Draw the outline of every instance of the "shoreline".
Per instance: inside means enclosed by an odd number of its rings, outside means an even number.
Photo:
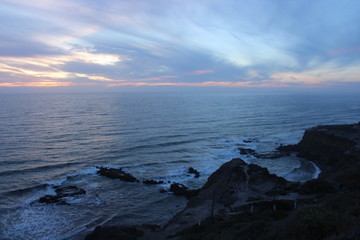
[[[322,239],[333,236],[333,239],[353,239],[360,234],[360,227],[353,222],[347,222],[347,227],[343,226],[341,222],[335,221],[345,217],[352,219],[351,212],[360,210],[351,205],[341,206],[334,210],[328,211],[327,206],[339,201],[343,202],[359,203],[360,189],[356,184],[360,182],[355,177],[360,175],[360,123],[355,124],[317,126],[306,130],[301,141],[297,144],[288,146],[278,149],[281,154],[297,153],[297,155],[308,160],[318,168],[318,178],[304,182],[291,182],[268,172],[268,170],[253,164],[246,164],[242,159],[234,159],[224,164],[208,178],[207,182],[200,190],[198,194],[190,199],[186,207],[178,213],[163,227],[154,225],[125,227],[121,226],[103,227],[98,227],[84,239],[88,240],[97,239],[116,239],[122,236],[122,239],[201,239],[209,237],[213,239],[221,239],[224,234],[231,239],[235,239],[239,237],[247,237],[251,239],[275,239],[274,236],[281,236],[276,239],[300,239],[305,236],[309,239]],[[313,215],[321,224],[307,223],[301,218],[304,213]],[[321,216],[324,211],[329,213],[327,217]],[[334,222],[330,223],[325,220],[335,218]],[[298,236],[293,236],[294,225]],[[262,229],[261,233],[250,229]],[[311,228],[310,233],[303,228]],[[278,222],[282,228],[273,224]],[[340,210],[344,215],[339,216]],[[226,221],[226,227],[222,225]],[[237,226],[240,222],[242,227]],[[257,224],[261,221],[261,226]]]

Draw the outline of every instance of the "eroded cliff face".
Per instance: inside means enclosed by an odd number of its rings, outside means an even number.
[[[352,125],[345,125],[323,126],[319,126],[311,128],[306,130],[301,141],[298,143],[299,155],[306,158],[313,160],[323,165],[332,166],[338,162],[345,157],[347,157],[353,154],[353,148],[359,144],[360,126],[359,124],[354,124]]]
[[[282,156],[282,151],[287,153],[295,151],[299,156],[312,161],[318,165],[322,171],[319,178],[303,183],[288,182],[284,179],[269,173],[267,169],[252,164],[248,165],[242,159],[234,159],[224,164],[208,178],[207,183],[199,190],[198,195],[190,199],[185,209],[179,213],[163,228],[152,231],[145,230],[145,235],[137,239],[221,239],[296,240],[311,239],[360,240],[360,228],[360,123],[346,125],[318,126],[306,130],[302,139],[298,144],[289,146],[281,146],[275,156]]]
[[[358,185],[358,178],[360,171],[360,123],[355,124],[341,125],[327,125],[314,127],[306,130],[301,141],[297,144],[298,156],[314,161],[319,166],[322,171],[320,175],[320,179],[334,180],[341,183],[349,186],[353,184]]]
[[[239,159],[235,159],[225,164],[218,170],[210,176],[207,183],[201,190],[198,196],[189,202],[188,207],[174,218],[174,223],[180,223],[183,216],[190,216],[192,211],[207,202],[206,210],[209,216],[211,193],[216,192],[218,197],[216,204],[223,207],[241,206],[232,208],[242,212],[233,216],[230,211],[223,217],[218,214],[222,211],[216,212],[220,220],[207,222],[201,227],[196,225],[183,231],[175,239],[185,239],[210,237],[214,239],[223,239],[225,235],[232,239],[248,238],[253,239],[345,239],[360,239],[360,213],[360,123],[356,124],[317,126],[306,130],[301,141],[295,145],[280,147],[279,151],[298,152],[298,156],[311,160],[321,168],[322,172],[318,179],[299,184],[286,182],[275,176],[271,176],[266,170],[254,165],[247,165]],[[282,191],[284,196],[278,195],[276,202],[268,199],[270,187]],[[281,206],[288,206],[288,208],[271,212],[265,203]],[[230,186],[237,186],[243,189],[235,194]],[[248,214],[253,205],[258,210]],[[309,201],[300,207],[301,199]],[[299,205],[295,210],[294,204],[296,200]],[[256,169],[255,174],[249,169]]]
[[[240,206],[248,205],[252,203],[272,201],[275,195],[285,191],[285,189],[290,188],[293,183],[287,182],[285,179],[269,173],[267,169],[253,164],[249,165],[242,160],[238,158],[230,161],[224,164],[208,178],[206,184],[202,187],[197,196],[190,199],[185,209],[174,217],[169,223],[166,228],[166,232],[178,232],[186,228],[195,224],[199,224],[212,214],[217,215],[226,215],[236,213]]]

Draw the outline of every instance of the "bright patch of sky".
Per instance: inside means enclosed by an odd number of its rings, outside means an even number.
[[[0,87],[54,87],[59,86],[71,88],[89,86],[94,89],[111,88],[121,88],[125,86],[166,86],[269,87],[316,86],[321,87],[346,83],[350,84],[360,83],[360,3],[356,0],[321,0],[313,1],[301,0],[297,1],[277,0],[201,0],[197,1],[177,0],[100,1],[96,0],[61,1],[49,0],[28,1],[16,0],[3,0],[0,4],[0,19],[2,23],[0,27]]]

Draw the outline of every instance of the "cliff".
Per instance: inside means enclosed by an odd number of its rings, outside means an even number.
[[[306,130],[301,141],[297,145],[298,156],[311,160],[317,164],[322,171],[319,177],[321,179],[331,180],[352,188],[359,187],[360,157],[360,123],[356,124],[342,125],[327,125],[314,127]]]
[[[296,145],[280,147],[278,151],[296,151],[299,156],[312,161],[318,165],[322,171],[318,179],[313,180],[303,183],[291,182],[269,173],[266,169],[252,164],[248,165],[240,159],[234,159],[224,164],[208,178],[207,183],[202,187],[197,195],[190,199],[185,209],[179,213],[163,228],[145,228],[141,226],[135,226],[132,230],[137,234],[124,239],[221,239],[302,240],[308,239],[315,240],[327,239],[332,240],[360,240],[360,123],[349,125],[318,126],[306,130],[301,141]],[[109,233],[105,227],[94,231],[87,239],[103,239],[104,233]],[[118,227],[123,235],[122,228]]]

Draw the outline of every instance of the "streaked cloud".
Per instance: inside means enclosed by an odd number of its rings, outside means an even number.
[[[200,70],[196,70],[190,73],[191,74],[198,75],[209,74],[214,72],[214,70],[210,69],[202,69]]]
[[[3,0],[0,4],[0,19],[3,23],[0,28],[0,86],[26,86],[37,87],[66,86],[71,87],[89,85],[96,87],[155,86],[273,87],[312,86],[325,86],[335,83],[349,83],[360,82],[360,26],[360,3],[353,0],[286,1],[282,0],[235,1],[206,0],[192,1],[139,0],[135,1],[106,1],[90,0],[70,1],[40,0],[32,3],[20,0]]]

